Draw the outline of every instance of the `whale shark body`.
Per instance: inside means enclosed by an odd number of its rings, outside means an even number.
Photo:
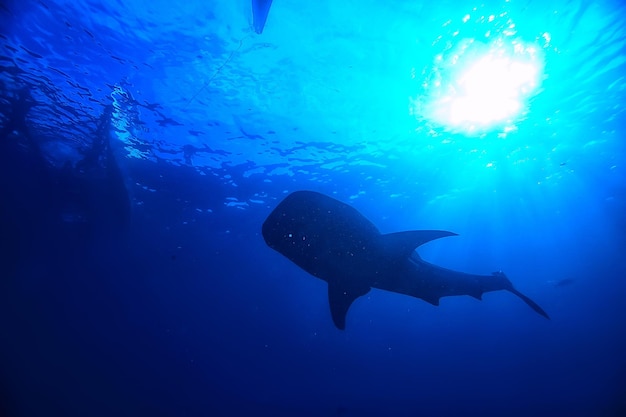
[[[504,273],[500,271],[487,275],[475,275],[451,270],[434,265],[421,259],[415,249],[421,245],[435,239],[457,235],[451,232],[438,230],[420,230],[381,234],[373,224],[353,207],[320,193],[309,191],[297,191],[287,196],[269,215],[262,226],[262,233],[266,244],[312,275],[328,282],[328,296],[332,318],[336,328],[345,329],[346,315],[353,302],[375,288],[413,296],[437,306],[442,296],[469,295],[480,300],[484,292],[506,290],[518,296],[536,312],[544,317],[549,318],[546,312],[532,300],[515,289]]]

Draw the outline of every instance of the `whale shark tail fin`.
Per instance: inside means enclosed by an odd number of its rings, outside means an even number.
[[[497,277],[502,278],[506,281],[507,285],[506,290],[514,294],[524,301],[524,302],[536,312],[547,319],[550,319],[549,315],[535,302],[531,299],[514,288],[513,284],[511,282],[508,278],[502,271],[499,271],[492,274]]]

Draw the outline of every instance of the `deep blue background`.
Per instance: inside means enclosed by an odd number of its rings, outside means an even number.
[[[626,293],[624,255],[626,247],[625,85],[623,8],[614,2],[553,4],[553,11],[543,3],[425,4],[386,3],[306,4],[276,0],[262,36],[253,33],[248,2],[189,3],[175,8],[158,2],[121,4],[34,2],[1,4],[0,273],[0,416],[379,416],[626,416]],[[480,274],[503,269],[519,289],[537,301],[553,318],[545,321],[512,295],[502,292],[486,294],[481,302],[466,296],[443,299],[438,307],[401,295],[374,290],[351,306],[345,332],[333,327],[326,299],[326,284],[310,276],[264,245],[260,224],[287,191],[314,189],[354,205],[384,232],[417,229],[445,229],[461,234],[419,248],[424,259],[452,268]],[[555,44],[545,48],[546,80],[514,132],[503,138],[497,131],[469,137],[406,116],[406,98],[419,93],[407,75],[413,66],[428,66],[439,45],[427,47],[439,34],[454,41],[455,26],[441,30],[446,19],[458,19],[472,10],[508,10],[524,36],[550,29]],[[483,31],[484,26],[458,26],[467,33]]]

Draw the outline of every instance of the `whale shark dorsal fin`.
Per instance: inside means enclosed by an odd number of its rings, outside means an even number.
[[[328,286],[328,293],[331,315],[334,323],[338,329],[343,330],[345,329],[345,321],[347,312],[352,304],[358,297],[366,294],[370,291],[370,287],[364,288],[351,288],[345,287],[337,283],[331,282]]]
[[[451,236],[456,236],[457,234],[452,232],[439,230],[418,230],[416,231],[407,231],[385,234],[380,236],[381,245],[383,250],[391,257],[408,257],[419,246],[435,239]]]

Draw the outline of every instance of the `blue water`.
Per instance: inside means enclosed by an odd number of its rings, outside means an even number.
[[[626,268],[623,261],[626,245],[626,40],[625,7],[618,1],[439,1],[274,1],[261,34],[255,33],[249,0],[180,2],[135,0],[122,2],[7,1],[0,3],[0,330],[0,415],[14,417],[71,416],[603,416],[626,416]],[[417,229],[443,229],[460,234],[419,247],[422,258],[447,268],[481,274],[503,269],[518,289],[531,297],[552,316],[546,321],[508,292],[487,293],[481,302],[468,296],[443,298],[438,308],[415,298],[375,289],[353,303],[344,332],[333,327],[325,285],[264,244],[260,225],[287,193],[303,189],[319,191],[356,207],[384,233]],[[542,67],[536,88],[525,95],[518,114],[493,125],[467,131],[430,117],[429,106],[448,92],[435,81],[452,82],[455,60],[469,57],[457,48],[469,38],[484,46],[498,35],[534,45]]]

